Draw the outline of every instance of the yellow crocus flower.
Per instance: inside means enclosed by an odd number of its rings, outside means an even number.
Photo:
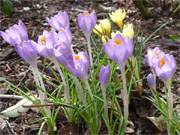
[[[103,34],[103,31],[101,25],[100,24],[96,24],[94,30],[93,28],[93,32],[99,36],[100,38]]]
[[[126,16],[126,12],[125,9],[123,9],[119,8],[119,9],[115,11],[110,14],[109,15],[112,21],[115,23],[121,28],[123,27],[123,20],[124,20]]]
[[[127,25],[126,23],[123,27],[122,33],[123,37],[127,38],[131,38],[131,40],[134,36],[133,24],[129,23]]]
[[[99,36],[99,37],[103,37],[101,36],[104,35],[110,36],[111,30],[111,23],[109,19],[103,19],[102,21],[101,19],[99,24],[96,24],[95,29],[94,27],[93,32]]]
[[[102,30],[104,34],[110,36],[111,32],[111,23],[109,19],[102,19],[104,20],[100,20],[100,23]]]

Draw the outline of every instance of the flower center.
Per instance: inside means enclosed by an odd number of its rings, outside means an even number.
[[[83,15],[88,16],[90,15],[88,11],[84,11]]]
[[[160,64],[161,69],[162,67],[165,63],[165,61],[164,56],[162,59],[161,57]]]
[[[115,45],[121,45],[122,43],[122,41],[121,40],[117,38],[117,39],[114,40]]]
[[[59,32],[64,32],[64,29],[62,28],[60,28]]]
[[[80,60],[80,56],[79,55],[75,55],[74,58],[76,60]]]
[[[44,46],[46,43],[46,38],[47,37],[43,36],[41,38],[41,42]]]

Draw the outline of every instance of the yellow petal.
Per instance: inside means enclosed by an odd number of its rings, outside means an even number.
[[[95,29],[94,27],[93,32],[99,36],[100,38],[102,36],[103,32],[102,28],[100,24],[96,24]]]
[[[131,38],[131,40],[134,36],[133,24],[126,24],[123,26],[122,35],[126,38]]]
[[[123,20],[125,19],[126,15],[126,11],[123,9],[119,8],[119,9],[115,11],[110,14],[109,15],[112,21],[117,24],[121,29],[123,25]]]
[[[106,35],[110,36],[111,30],[111,23],[109,19],[102,19],[104,20],[100,20],[100,24],[102,28],[103,33]]]

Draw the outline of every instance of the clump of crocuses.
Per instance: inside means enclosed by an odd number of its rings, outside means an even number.
[[[167,107],[168,113],[168,119],[169,119],[167,124],[168,130],[168,135],[171,135],[171,121],[173,118],[173,96],[171,90],[171,83],[174,72],[175,74],[176,68],[176,62],[173,56],[169,54],[167,54],[162,51],[158,48],[157,47],[153,49],[148,49],[148,52],[146,56],[145,55],[145,59],[148,64],[151,68],[153,74],[149,74],[147,77],[148,84],[151,89],[156,90],[156,76],[162,81],[163,81],[167,90],[167,96],[166,94],[167,99],[168,109]]]
[[[49,30],[44,30],[41,35],[38,36],[37,42],[29,39],[26,27],[22,21],[19,22],[3,32],[2,30],[0,34],[6,42],[12,46],[16,51],[31,67],[37,87],[39,99],[42,106],[46,106],[48,99],[47,93],[42,76],[38,69],[37,60],[38,56],[41,56],[47,59],[54,64],[56,69],[59,73],[63,86],[63,97],[61,102],[65,103],[67,106],[71,104],[77,108],[71,108],[65,109],[66,118],[71,122],[73,122],[73,118],[79,113],[88,125],[87,126],[92,134],[98,134],[101,123],[101,113],[108,128],[108,133],[113,134],[110,123],[113,122],[112,117],[110,121],[109,114],[113,116],[113,112],[108,114],[108,108],[111,108],[111,103],[109,103],[110,99],[107,93],[109,87],[111,75],[114,76],[111,72],[111,66],[109,60],[104,61],[106,66],[100,65],[93,65],[93,61],[91,45],[91,35],[93,31],[100,40],[102,49],[107,57],[104,57],[104,60],[108,58],[114,62],[115,62],[116,69],[120,70],[123,87],[121,91],[121,96],[123,100],[124,128],[123,133],[125,132],[129,114],[129,99],[127,87],[126,70],[127,64],[134,59],[133,53],[134,49],[134,31],[133,24],[129,23],[124,24],[124,20],[126,16],[126,13],[124,9],[119,9],[109,14],[109,18],[105,18],[97,22],[97,17],[95,11],[84,11],[77,16],[77,24],[83,33],[87,41],[88,51],[74,51],[72,44],[72,35],[70,25],[70,19],[68,13],[65,11],[60,11],[55,15],[46,19],[51,29]],[[153,49],[148,49],[147,55],[145,56],[145,60],[151,68],[151,72],[147,77],[148,86],[155,91],[156,89],[156,76],[162,81],[163,81],[168,90],[167,96],[168,106],[168,117],[170,122],[173,117],[173,100],[171,90],[171,80],[176,70],[176,63],[173,56],[162,52],[158,47]],[[46,113],[45,118],[47,117],[54,121],[53,112],[47,107],[43,107],[43,111],[42,114]],[[98,72],[94,72],[96,67],[101,67],[99,73],[99,83],[93,75]],[[118,30],[114,30],[113,23],[114,23],[118,26]],[[98,92],[99,84],[101,89],[102,94]],[[116,107],[114,108],[120,108],[118,102]],[[169,126],[168,128],[169,135],[171,134]],[[70,74],[65,74],[67,70]],[[114,93],[114,98],[118,97]],[[52,95],[48,94],[53,100]],[[74,86],[76,90],[74,93]],[[70,80],[71,77],[74,80]],[[93,83],[95,84],[90,84],[89,82]],[[54,127],[55,123],[51,128]],[[117,125],[113,126],[113,128]]]

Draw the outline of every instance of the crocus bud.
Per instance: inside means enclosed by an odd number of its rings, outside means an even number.
[[[109,80],[110,74],[110,65],[106,65],[108,66],[102,66],[99,73],[99,79],[101,87],[104,88],[107,86]]]
[[[155,88],[155,83],[156,83],[154,79],[154,77],[152,73],[150,73],[149,75],[148,73],[147,80],[148,86],[151,88]]]
[[[100,20],[100,23],[96,25],[94,29],[93,28],[93,32],[99,36],[101,39],[101,36],[106,35],[106,36],[110,36],[111,30],[111,24],[109,20],[110,19],[102,19],[104,20]]]
[[[116,34],[115,37],[109,40],[108,43],[103,44],[103,48],[105,52],[108,56],[111,59],[120,65],[123,65],[128,59],[130,55],[129,50],[128,46],[129,48],[129,46],[125,40],[120,34]]]
[[[133,24],[125,24],[123,27],[122,34],[124,38],[128,38],[133,39],[134,35]]]
[[[114,12],[113,12],[110,14],[109,15],[112,21],[115,23],[121,28],[123,27],[123,20],[125,19],[126,15],[126,13],[124,9],[120,9],[119,7],[119,9]]]
[[[171,79],[176,70],[176,62],[173,56],[168,54],[166,54],[160,58],[156,66],[155,65],[155,70],[156,74],[159,78],[159,79],[163,81],[167,81],[167,80]]]
[[[58,34],[54,31],[49,32],[45,30],[44,32],[43,30],[43,34],[38,37],[38,45],[36,46],[38,53],[42,56],[47,58],[47,57],[49,58],[54,56],[54,50],[53,52],[54,48],[54,45],[57,43],[58,39]]]
[[[50,26],[56,30],[58,31],[62,29],[60,28],[66,28],[69,27],[67,28],[71,27],[69,25],[69,17],[67,13],[68,12],[63,11],[65,12],[61,12],[61,10],[59,13],[54,16],[50,18],[47,18],[47,20]]]
[[[16,24],[10,27],[9,29],[5,30],[5,32],[1,31],[0,32],[0,36],[2,36],[5,41],[12,46],[20,45],[23,41],[27,41],[28,39],[27,29],[26,28],[23,22],[21,20],[17,23],[19,24]]]
[[[83,32],[87,34],[87,33],[91,33],[93,28],[95,27],[97,18],[96,15],[95,11],[94,11],[90,13],[88,11],[84,11],[84,12],[79,14],[77,19],[79,27],[81,28]]]

